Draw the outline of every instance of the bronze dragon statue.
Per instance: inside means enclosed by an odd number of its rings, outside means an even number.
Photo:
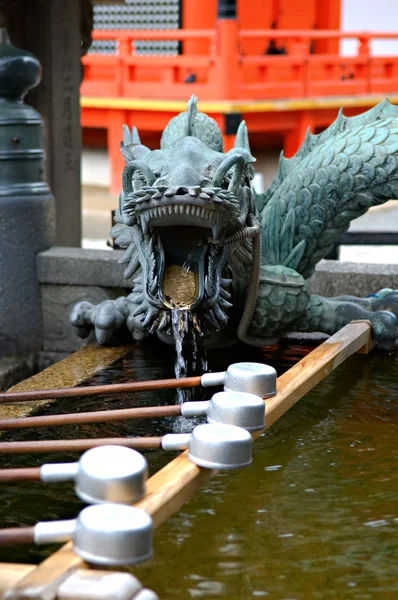
[[[126,249],[121,259],[126,265],[124,275],[132,289],[129,295],[94,306],[86,302],[77,303],[71,314],[71,322],[81,337],[87,337],[93,328],[100,344],[111,343],[117,334],[128,331],[136,341],[155,333],[163,340],[173,343],[172,313],[181,307],[189,312],[192,324],[201,334],[202,344],[210,346],[228,344],[237,340],[256,345],[272,343],[286,331],[324,332],[331,335],[351,320],[364,319],[371,321],[375,340],[388,346],[398,337],[398,291],[384,290],[365,299],[348,296],[329,298],[311,294],[307,283],[319,261],[327,256],[333,245],[348,228],[351,220],[365,213],[370,207],[398,197],[398,109],[386,101],[365,113],[348,119],[341,112],[333,124],[319,135],[308,134],[296,155],[289,160],[281,156],[278,173],[265,194],[255,194],[251,184],[254,172],[246,125],[240,124],[233,149],[224,154],[222,135],[215,121],[197,110],[196,98],[192,97],[186,111],[171,120],[162,134],[160,149],[152,151],[141,144],[135,129],[131,131],[125,126],[121,149],[126,161],[119,207],[112,233],[118,246]],[[173,277],[177,288],[186,286],[185,296],[173,299]]]

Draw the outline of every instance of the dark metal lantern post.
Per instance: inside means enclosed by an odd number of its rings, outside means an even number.
[[[36,254],[52,245],[55,221],[54,199],[48,186],[43,179],[44,154],[42,140],[42,120],[37,112],[23,102],[23,96],[40,82],[41,68],[39,61],[32,55],[11,45],[6,30],[0,28],[0,356],[27,353],[41,350],[41,318],[39,288],[36,277]]]

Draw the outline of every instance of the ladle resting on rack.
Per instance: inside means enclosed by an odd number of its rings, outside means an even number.
[[[257,363],[243,362],[230,365],[226,372],[208,373],[198,376],[175,379],[168,379],[96,386],[88,386],[20,392],[0,393],[0,404],[14,403],[38,400],[84,397],[108,394],[115,394],[164,389],[170,388],[207,387],[224,385],[225,389],[253,393],[266,397],[275,393],[269,383],[274,381],[275,370],[267,365]]]

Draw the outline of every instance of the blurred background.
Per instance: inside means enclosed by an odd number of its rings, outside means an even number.
[[[83,138],[82,167],[82,244],[85,248],[108,249],[111,212],[117,207],[123,161],[119,151],[122,123],[138,126],[142,142],[152,148],[158,147],[162,130],[172,116],[185,109],[186,102],[192,93],[199,97],[199,108],[215,118],[224,134],[225,148],[230,148],[239,122],[244,118],[248,124],[253,152],[257,159],[255,185],[262,192],[271,182],[276,170],[281,149],[287,157],[296,153],[308,127],[316,134],[333,122],[341,106],[348,117],[369,109],[385,97],[398,104],[398,4],[387,0],[307,0],[304,4],[292,0],[154,0],[92,0],[92,40],[87,53],[82,59],[84,71],[81,93]],[[391,201],[355,221],[342,244],[334,253],[334,258],[364,262],[398,262],[398,205]]]

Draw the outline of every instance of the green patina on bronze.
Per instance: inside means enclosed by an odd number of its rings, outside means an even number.
[[[398,336],[398,293],[387,290],[365,299],[348,296],[328,298],[310,294],[307,283],[317,263],[328,254],[334,244],[348,228],[351,220],[365,213],[370,207],[398,197],[398,108],[385,101],[362,115],[347,119],[341,112],[333,124],[319,135],[308,134],[296,155],[289,160],[281,156],[278,173],[265,194],[256,194],[251,185],[254,172],[245,122],[239,126],[234,149],[224,154],[222,136],[216,122],[196,109],[196,98],[191,98],[187,110],[171,120],[163,133],[160,149],[152,151],[141,144],[137,132],[126,127],[121,150],[126,160],[120,204],[112,234],[118,245],[127,249],[121,261],[126,264],[125,276],[133,290],[128,296],[94,306],[83,302],[74,308],[70,319],[81,337],[86,337],[93,328],[100,343],[109,343],[125,329],[137,340],[156,332],[162,340],[173,342],[170,311],[163,298],[164,274],[170,265],[186,266],[196,273],[198,285],[190,310],[202,335],[202,342],[208,345],[230,343],[237,339],[256,344],[273,342],[285,331],[297,331],[333,333],[353,319],[367,319],[371,321],[375,338],[382,344],[390,345]],[[262,251],[257,235],[261,229]]]

